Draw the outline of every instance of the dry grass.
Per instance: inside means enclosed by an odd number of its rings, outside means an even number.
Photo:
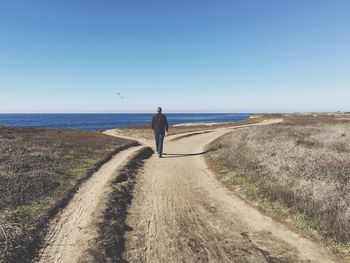
[[[137,144],[132,141],[110,137],[105,135],[78,131],[46,129],[22,128],[10,128],[0,127],[0,248],[0,261],[9,262],[22,257],[28,258],[32,255],[35,244],[39,242],[40,234],[36,230],[42,227],[57,210],[67,202],[79,184],[92,173],[113,154],[122,149]]]
[[[250,185],[247,189],[247,195],[262,195],[270,200],[275,201],[296,212],[303,218],[301,224],[308,224],[324,235],[346,244],[350,242],[350,122],[326,116],[315,117],[305,116],[293,116],[285,119],[284,123],[278,125],[255,127],[248,129],[238,130],[215,141],[210,145],[211,151],[210,157],[221,167],[225,169],[226,179],[239,185]]]

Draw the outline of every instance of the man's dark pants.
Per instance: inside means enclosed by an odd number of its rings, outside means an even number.
[[[165,134],[163,133],[155,133],[155,137],[156,145],[157,153],[160,155],[162,155],[163,151],[163,143]]]

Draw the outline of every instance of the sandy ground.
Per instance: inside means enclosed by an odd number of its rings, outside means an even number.
[[[89,258],[84,258],[88,249],[95,244],[95,241],[98,236],[98,232],[96,224],[101,217],[106,207],[106,202],[111,191],[111,183],[119,171],[131,156],[142,147],[133,147],[119,153],[111,160],[101,167],[99,171],[95,173],[92,177],[81,186],[70,202],[57,216],[50,224],[44,248],[39,252],[39,258],[34,262],[46,263],[53,262],[68,263],[81,261],[85,262],[89,262]]]
[[[184,123],[172,125],[175,127],[190,126],[199,126],[197,125],[204,126],[214,126],[222,123],[211,122],[213,123]]]
[[[147,160],[133,193],[133,200],[128,210],[126,241],[123,257],[128,262],[272,262],[333,262],[331,257],[317,244],[293,232],[283,225],[272,220],[244,202],[223,186],[209,170],[203,158],[203,150],[206,144],[233,129],[231,128],[220,128],[207,133],[196,133],[192,136],[177,135],[166,138],[163,158],[159,159],[156,155]],[[87,249],[92,246],[97,235],[95,224],[105,208],[104,203],[107,199],[111,180],[115,177],[118,169],[138,148],[132,148],[117,155],[81,187],[69,204],[51,224],[46,246],[41,252],[39,262],[77,262]],[[270,120],[254,125],[267,125],[280,122],[282,120]],[[109,130],[104,133],[111,135],[118,135],[118,130]],[[142,140],[143,145],[153,146],[153,141]],[[173,139],[182,136],[177,140]]]

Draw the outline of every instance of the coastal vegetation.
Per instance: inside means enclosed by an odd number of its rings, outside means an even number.
[[[244,198],[250,200],[267,212],[271,212],[276,216],[303,230],[309,229],[311,234],[315,229],[328,240],[344,249],[350,242],[350,118],[338,118],[333,116],[319,115],[293,115],[285,117],[284,123],[267,126],[258,126],[247,129],[239,129],[217,139],[208,146],[209,153],[207,159],[224,184],[231,187]]]
[[[102,165],[118,152],[138,144],[134,141],[127,140],[90,132],[50,129],[24,128],[14,128],[0,127],[0,250],[0,262],[26,262],[33,256],[34,248],[39,245],[45,232],[45,225],[70,199],[83,181],[87,179]]]

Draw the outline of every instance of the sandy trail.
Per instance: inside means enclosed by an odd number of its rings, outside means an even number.
[[[68,205],[60,212],[50,224],[44,248],[40,251],[39,256],[36,262],[45,263],[53,262],[68,263],[81,261],[88,262],[89,260],[86,256],[86,251],[93,246],[98,235],[96,224],[101,217],[106,207],[106,202],[111,191],[111,183],[118,173],[118,169],[122,168],[129,157],[142,147],[133,147],[119,153],[108,162],[101,167],[90,179],[83,183]],[[82,261],[81,257],[85,257]]]
[[[123,257],[128,262],[272,262],[332,262],[331,258],[316,244],[289,230],[283,225],[275,222],[241,200],[223,186],[209,170],[203,158],[203,149],[206,144],[231,130],[230,128],[222,128],[186,137],[182,134],[166,138],[164,158],[159,159],[156,155],[145,161],[145,165],[134,190],[134,198],[128,210],[127,224],[130,228],[125,237],[126,241]],[[71,201],[50,224],[45,246],[40,252],[39,259],[35,262],[94,262],[86,256],[86,251],[94,245],[99,233],[95,226],[106,207],[106,202],[110,193],[111,182],[130,157],[142,147],[134,147],[118,154],[82,185]],[[266,125],[279,122],[282,120],[271,120],[254,125]],[[104,133],[111,135],[118,135],[118,130],[109,130]],[[153,146],[153,141],[142,140],[142,144]],[[253,125],[246,125],[234,128],[244,128]]]
[[[128,262],[260,262],[333,262],[330,256],[325,253],[320,246],[290,230],[285,226],[272,220],[244,202],[223,186],[209,170],[203,158],[203,148],[208,143],[231,130],[226,128],[175,140],[168,139],[165,143],[165,153],[164,158],[160,159],[155,155],[145,162],[145,167],[134,192],[134,198],[128,211],[127,224],[132,230],[126,233],[125,251],[123,257]],[[280,120],[271,120],[257,125],[264,125],[271,124]],[[153,142],[149,141],[146,143],[153,146]],[[113,130],[108,132],[113,135]]]

